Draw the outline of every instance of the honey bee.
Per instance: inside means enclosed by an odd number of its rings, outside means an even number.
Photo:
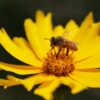
[[[55,37],[51,37],[50,42],[51,40],[51,46],[52,48],[57,47],[59,47],[58,55],[60,52],[62,47],[63,48],[67,48],[66,56],[67,55],[68,55],[69,50],[76,51],[78,50],[76,43],[67,39],[62,36],[59,36]]]

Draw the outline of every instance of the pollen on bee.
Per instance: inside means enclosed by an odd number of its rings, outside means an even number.
[[[66,76],[74,70],[74,68],[73,57],[70,55],[66,56],[66,54],[67,53],[63,52],[63,50],[62,50],[59,55],[60,56],[56,57],[56,53],[51,52],[47,54],[49,55],[48,56],[45,60],[43,67],[43,71],[47,74],[51,74],[57,76]]]

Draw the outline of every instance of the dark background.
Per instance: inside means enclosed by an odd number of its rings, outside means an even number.
[[[0,0],[0,27],[4,27],[7,31],[11,37],[16,36],[24,36],[25,38],[23,23],[25,19],[26,18],[30,17],[30,18],[34,19],[34,17],[36,10],[42,10],[46,13],[50,11],[51,12],[53,13],[53,24],[55,25],[60,24],[65,25],[68,20],[73,19],[79,24],[81,23],[81,22],[89,11],[93,11],[94,15],[95,21],[100,21],[100,0]],[[42,98],[37,96],[33,94],[33,91],[29,92],[27,92],[25,88],[21,86],[15,86],[17,87],[12,87],[6,90],[4,90],[1,86],[0,91],[0,100],[38,100],[42,100]],[[100,89],[92,89],[86,90],[76,95],[70,95],[72,94],[68,91],[66,91],[67,89],[66,87],[62,86],[56,90],[59,92],[64,87],[63,92],[67,93],[66,94],[66,99],[64,100],[89,100],[87,99],[94,100],[100,100]],[[17,60],[9,55],[1,46],[0,49],[0,59],[3,61],[15,63],[22,64],[22,63]],[[7,72],[0,72],[0,76],[6,77]],[[57,93],[58,92],[53,93],[56,95]],[[57,98],[56,96],[56,100],[58,100]]]

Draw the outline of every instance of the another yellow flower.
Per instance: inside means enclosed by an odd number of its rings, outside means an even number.
[[[31,76],[24,79],[20,79],[13,76],[7,75],[7,80],[5,79],[0,79],[1,84],[2,84],[6,87],[22,84],[29,92],[35,85],[40,84],[40,85],[34,92],[34,93],[43,97],[47,100],[51,100],[53,97],[52,93],[54,92],[56,88],[62,84],[63,84],[70,87],[73,94],[77,93],[89,87],[96,88],[100,88],[100,68],[100,56],[100,35],[99,37],[100,29],[100,22],[94,23],[93,19],[93,15],[91,11],[79,27],[73,20],[70,20],[64,28],[61,24],[53,28],[51,20],[51,13],[47,13],[46,17],[42,11],[37,11],[36,16],[36,22],[34,22],[30,19],[26,19],[24,23],[25,31],[28,40],[27,40],[22,37],[15,37],[11,40],[8,35],[4,29],[0,29],[0,42],[4,49],[14,57],[19,60],[27,64],[28,65],[21,65],[9,64],[2,62],[0,62],[0,68],[4,70],[8,71],[21,75],[31,75]],[[70,48],[69,47],[61,49],[60,53],[58,55],[58,48],[60,47],[56,47],[51,50],[51,41],[45,39],[51,39],[51,37],[53,37],[62,36],[64,32],[66,32],[66,36],[65,38],[71,41],[74,41],[78,43],[77,46],[78,50],[76,51],[70,50]],[[69,48],[69,52],[66,56],[66,53]]]

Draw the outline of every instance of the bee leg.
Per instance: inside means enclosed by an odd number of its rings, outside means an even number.
[[[57,54],[56,53],[56,57],[57,59],[59,55],[61,50],[61,48],[60,46]]]
[[[56,52],[54,46],[53,45],[49,51],[49,53],[52,53],[53,49],[55,54],[56,54]]]
[[[53,49],[55,53],[56,56],[56,51],[54,47]]]
[[[74,52],[73,50],[72,53],[70,55],[71,57],[74,53]]]
[[[52,48],[48,51],[51,52],[54,48],[55,47],[50,47]]]
[[[67,46],[66,56],[68,56],[69,52],[69,48]]]

